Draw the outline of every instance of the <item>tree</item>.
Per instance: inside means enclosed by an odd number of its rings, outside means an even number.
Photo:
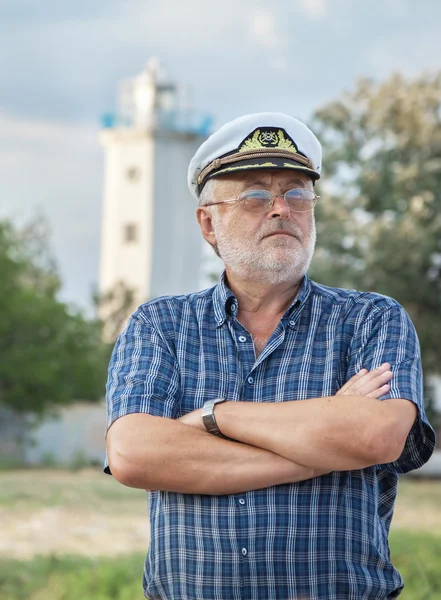
[[[325,181],[322,191],[323,200],[317,210],[318,248],[311,273],[313,277],[326,284],[370,290],[394,297],[407,309],[416,327],[421,342],[423,366],[427,375],[441,372],[441,197],[441,73],[407,79],[397,73],[381,84],[368,79],[361,79],[353,90],[315,112],[313,128],[324,142],[324,157]]]
[[[98,321],[88,320],[78,311],[74,311],[56,297],[61,284],[53,258],[47,246],[47,225],[40,219],[19,232],[9,221],[0,222],[0,405],[8,407],[19,413],[30,413],[41,415],[57,405],[63,405],[78,400],[94,401],[103,398],[109,350],[101,341],[101,325]]]
[[[128,287],[125,282],[120,281],[114,285],[112,289],[101,295],[97,292],[93,295],[93,300],[95,308],[101,319],[103,328],[103,338],[108,344],[113,345],[119,335],[123,330],[129,317],[137,308],[136,294],[134,289]]]

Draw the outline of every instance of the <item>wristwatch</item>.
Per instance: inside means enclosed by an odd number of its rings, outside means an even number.
[[[214,413],[214,409],[215,405],[226,401],[226,398],[216,398],[205,402],[202,409],[202,419],[205,427],[208,432],[214,435],[227,439],[222,433],[219,428],[216,421]]]

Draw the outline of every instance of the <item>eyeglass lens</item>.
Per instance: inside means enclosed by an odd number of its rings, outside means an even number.
[[[261,213],[268,211],[272,203],[273,196],[268,190],[247,190],[239,196],[240,205],[242,209],[248,212]],[[311,210],[315,205],[316,201],[316,197],[313,191],[307,189],[300,188],[287,191],[284,196],[286,202],[290,209],[296,212],[305,212]]]

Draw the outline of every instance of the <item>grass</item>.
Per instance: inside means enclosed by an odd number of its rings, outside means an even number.
[[[110,476],[104,475],[99,468],[89,468],[75,472],[58,469],[41,469],[6,471],[0,471],[0,510],[6,510],[11,514],[26,513],[52,507],[58,507],[80,511],[95,511],[109,515],[122,514],[138,514],[141,518],[145,519],[146,501],[145,491],[126,488],[119,484]],[[441,481],[419,480],[401,477],[393,522],[393,527],[421,530],[425,530],[441,535]]]
[[[405,590],[399,598],[405,600],[441,600],[441,536],[427,533],[411,532],[404,530],[397,530],[392,532],[390,540],[392,562],[400,572],[405,582]]]
[[[144,555],[129,555],[117,558],[93,560],[83,557],[36,557],[30,561],[23,562],[15,560],[0,559],[0,600],[141,600],[143,596],[141,589],[141,581]],[[401,573],[405,581],[405,589],[399,600],[441,600],[441,537],[427,533],[396,531],[391,535],[391,544],[393,561]]]
[[[98,469],[87,469],[74,473],[69,470],[36,470],[8,471],[0,472],[0,520],[4,520],[0,532],[0,600],[142,600],[141,582],[147,535],[139,531],[141,524],[146,522],[146,495],[144,491],[125,488]],[[393,562],[405,579],[405,590],[399,600],[441,600],[441,482],[415,480],[402,478],[390,538]],[[20,553],[17,548],[30,546],[32,551]],[[84,543],[69,541],[82,534]],[[54,543],[42,546],[52,533]],[[32,523],[40,524],[44,528],[32,531]],[[35,548],[47,555],[36,556]],[[22,532],[29,529],[28,539]],[[67,552],[84,553],[69,556]],[[24,561],[17,558],[24,556],[29,559]],[[117,556],[106,555],[122,553]]]
[[[118,558],[94,560],[83,557],[68,557],[40,556],[25,562],[13,560],[0,560],[0,600],[140,600],[144,597],[141,588],[141,580],[144,557],[139,555],[130,555]]]
[[[117,483],[111,476],[105,475],[98,469],[85,469],[77,473],[58,469],[34,469],[30,470],[9,471],[0,472],[0,506],[16,512],[34,510],[51,507],[68,507],[74,509],[86,509],[113,512],[121,509],[121,504],[137,506],[143,505],[142,511],[145,515],[145,493],[140,490],[129,489]]]

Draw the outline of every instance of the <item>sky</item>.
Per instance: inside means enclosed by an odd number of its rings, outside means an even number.
[[[381,81],[397,70],[409,76],[441,69],[441,3],[436,0],[371,0],[365,3],[354,0],[277,0],[270,3],[248,0],[118,0],[0,0],[0,218],[9,218],[21,225],[39,213],[45,215],[52,228],[51,244],[63,279],[62,300],[87,309],[98,278],[103,166],[103,154],[98,139],[102,114],[114,110],[119,81],[138,75],[152,56],[158,57],[169,79],[186,86],[194,107],[212,115],[216,126],[242,114],[263,111],[282,111],[307,121],[315,110],[353,87],[358,77],[369,76]]]

